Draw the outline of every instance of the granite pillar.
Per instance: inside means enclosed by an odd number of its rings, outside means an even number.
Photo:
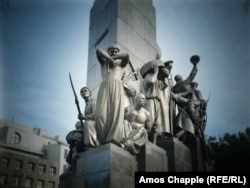
[[[137,156],[138,166],[138,171],[145,172],[164,172],[168,171],[168,160],[167,151],[160,147],[150,142],[148,142],[143,146],[142,147],[140,152]]]
[[[79,158],[77,162],[76,171],[75,175],[66,176],[62,178],[58,188],[118,188],[134,188],[134,177],[136,171],[149,172],[157,172],[168,171],[168,163],[167,152],[162,148],[151,143],[152,142],[148,142],[143,146],[141,148],[141,152],[137,155],[133,155],[127,151],[113,144],[109,144],[103,145],[85,152],[81,153]]]
[[[87,188],[117,188],[117,187],[121,188],[125,188],[134,187],[134,173],[137,169],[137,164],[135,156],[131,155],[129,152],[125,151],[121,148],[113,144],[107,144],[83,153],[79,155],[81,156],[77,162],[76,176],[82,179],[82,185]]]
[[[161,138],[157,139],[157,145],[167,151],[168,163],[168,171],[172,171],[178,172],[178,171],[182,172],[187,171],[192,171],[192,157],[190,149],[180,141],[177,138],[173,137],[166,138],[164,137],[159,137]]]

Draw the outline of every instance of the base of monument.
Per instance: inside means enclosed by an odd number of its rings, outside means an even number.
[[[199,172],[206,171],[214,171],[214,166],[213,161],[210,161],[210,164],[206,159],[206,155],[209,155],[208,150],[208,146],[204,139],[202,139],[198,137],[193,137],[190,141],[189,145],[192,155],[193,172],[194,171],[201,171]]]
[[[60,178],[59,188],[76,188],[74,187],[85,188],[134,188],[134,180],[135,172],[138,171],[150,172],[157,171],[167,171],[168,169],[167,155],[165,150],[155,145],[150,142],[148,142],[141,148],[141,152],[137,155],[133,155],[126,151],[120,147],[111,143],[109,144],[103,145],[85,152],[81,153],[79,158],[77,162],[76,172],[75,176],[64,176]]]
[[[79,160],[77,161],[77,165],[76,176],[80,177],[84,180],[86,188],[97,188],[101,187],[106,188],[115,188],[119,187],[124,188],[129,187],[133,187],[134,183],[134,173],[137,169],[136,157],[132,155],[128,152],[117,146],[113,144],[106,144],[99,147],[86,152],[83,152],[80,156]]]
[[[135,172],[185,172],[199,170],[203,170],[196,167],[200,165],[200,161],[193,162],[201,157],[199,156],[191,156],[197,153],[198,144],[194,144],[192,150],[176,138],[172,137],[168,138],[164,137],[160,137],[157,141],[157,145],[149,142],[142,146],[139,154],[133,155],[127,151],[116,145],[111,143],[99,146],[99,147],[81,153],[77,163],[75,174],[60,176],[59,188],[116,188],[134,188],[134,184]]]
[[[156,145],[166,150],[167,151],[168,163],[169,171],[174,172],[185,172],[192,171],[192,157],[190,149],[175,137],[158,137]]]
[[[137,156],[138,167],[138,171],[145,172],[167,172],[168,170],[168,160],[167,151],[160,147],[150,142],[147,142],[143,147],[142,145],[141,150],[140,152]]]

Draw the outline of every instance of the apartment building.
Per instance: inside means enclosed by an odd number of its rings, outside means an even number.
[[[13,122],[0,119],[0,188],[20,187],[41,188],[57,188],[59,181],[59,176],[64,170],[67,166],[66,159],[69,149],[68,145],[63,143],[59,141],[59,136],[53,137],[48,137],[45,131],[39,128],[32,128]]]

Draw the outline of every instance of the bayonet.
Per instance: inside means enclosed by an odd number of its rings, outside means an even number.
[[[70,72],[69,71],[69,76],[72,89],[74,94],[75,100],[75,104],[76,104],[79,115],[81,114],[81,112],[79,104],[78,98],[75,91],[71,76]],[[83,128],[83,122],[84,121],[80,120],[80,121]]]
[[[211,95],[211,91],[209,91],[209,95],[207,100],[207,104],[209,102]]]

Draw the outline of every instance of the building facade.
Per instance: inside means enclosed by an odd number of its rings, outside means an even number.
[[[59,181],[58,177],[64,170],[67,166],[66,160],[65,160],[69,149],[67,145],[59,141],[59,135],[53,138],[46,136],[46,133],[42,129],[32,128],[13,122],[4,120],[0,120],[0,188],[20,187],[43,188],[57,188]]]

